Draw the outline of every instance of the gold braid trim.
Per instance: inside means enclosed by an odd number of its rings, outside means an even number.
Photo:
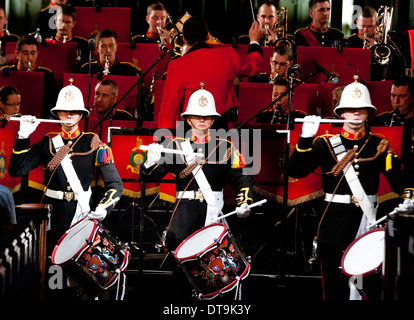
[[[348,150],[344,157],[339,161],[336,164],[328,174],[332,173],[335,177],[340,173],[342,172],[342,171],[349,162],[353,161],[353,160],[356,156],[356,147],[355,147],[352,149]]]

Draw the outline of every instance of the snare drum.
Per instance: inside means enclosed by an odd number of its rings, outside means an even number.
[[[379,272],[384,261],[385,251],[385,233],[384,228],[375,228],[357,237],[347,248],[342,256],[341,263],[343,273],[350,277],[366,276],[375,273]]]
[[[221,223],[216,223],[207,226],[193,233],[178,246],[174,254],[174,258],[181,266],[194,288],[195,297],[200,300],[209,300],[232,290],[238,287],[239,282],[247,277],[250,271],[250,263],[243,253],[230,233],[226,225]]]
[[[121,244],[115,239],[109,235],[108,231],[96,220],[84,219],[78,222],[65,232],[58,242],[53,251],[51,259],[54,264],[61,265],[64,272],[86,295],[98,295],[112,286],[123,271],[127,268],[130,258],[129,248],[125,245]]]

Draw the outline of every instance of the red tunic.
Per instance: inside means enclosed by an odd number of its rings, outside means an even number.
[[[221,114],[234,106],[238,106],[238,102],[233,87],[233,81],[238,75],[249,76],[257,74],[260,70],[263,60],[260,45],[254,44],[252,49],[243,62],[237,52],[231,47],[223,47],[211,48],[207,46],[189,52],[180,58],[170,61],[167,72],[167,76],[158,118],[158,128],[176,128],[175,121],[180,119],[181,113],[185,111],[191,94],[200,88],[200,81],[204,82],[204,89],[208,90],[214,96],[217,112]]]

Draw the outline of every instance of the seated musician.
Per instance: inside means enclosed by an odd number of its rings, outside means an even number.
[[[361,12],[359,12],[357,19],[357,32],[346,38],[344,42],[347,47],[373,49],[373,46],[378,45],[381,41],[381,35],[377,36],[379,28],[378,12],[373,7],[364,7]],[[390,51],[389,62],[382,64],[375,55],[373,50],[372,53],[370,76],[371,81],[391,80],[396,78],[399,75],[404,74],[406,65],[406,61],[404,56],[388,34],[386,35],[387,44],[386,44]]]
[[[328,25],[330,17],[331,7],[329,0],[309,0],[309,14],[312,20],[311,24],[307,27],[301,28],[295,31],[294,36],[295,42],[297,46],[320,46],[325,47],[338,46],[342,42],[344,35],[341,31]]]
[[[54,19],[56,14],[60,8],[58,7],[67,3],[67,0],[50,0],[49,5],[39,11],[33,18],[31,23],[30,32],[36,32],[37,29],[39,29],[41,37],[44,39],[49,38],[55,35],[56,31],[56,27],[54,23]]]
[[[75,8],[69,4],[61,5],[61,10],[58,11],[55,18],[56,30],[56,34],[46,40],[46,43],[77,43],[78,60],[76,62],[77,68],[75,69],[80,70],[81,66],[89,60],[89,47],[88,42],[85,38],[74,36],[72,32],[74,27],[75,27],[77,14]]]
[[[404,184],[406,188],[412,187],[412,182],[414,179],[414,79],[409,76],[401,76],[394,80],[391,87],[390,96],[392,110],[381,113],[376,116],[372,122],[372,126],[386,126],[390,127],[397,126],[404,126],[401,142],[401,158],[403,165],[404,178],[408,181]]]
[[[259,41],[260,46],[275,46],[277,37],[274,27],[278,20],[278,16],[279,4],[272,0],[263,0],[259,6],[258,11],[256,18],[262,32],[262,36]],[[249,35],[243,35],[238,38],[237,44],[250,44],[250,40]]]
[[[118,98],[119,89],[117,84],[113,79],[105,78],[97,83],[95,89],[94,102],[92,110],[93,114],[99,119],[103,118],[112,106],[114,105]],[[112,113],[108,118],[112,120],[130,120],[134,121],[135,119],[128,111],[120,109],[115,108]]]
[[[256,119],[256,123],[265,123],[272,124],[283,123],[287,123],[289,114],[291,122],[296,118],[302,118],[308,115],[304,111],[298,110],[289,109],[289,93],[282,96],[285,91],[289,88],[289,80],[285,79],[276,79],[273,85],[272,97],[273,101],[280,97],[281,97],[271,108],[258,115]]]
[[[110,29],[104,29],[97,37],[96,42],[96,46],[100,60],[91,62],[91,73],[100,76],[104,74],[130,76],[141,77],[142,75],[140,70],[132,64],[128,62],[121,62],[116,59],[116,55],[118,48],[118,40],[116,32]],[[80,72],[84,74],[89,74],[89,63],[85,63],[81,68]]]
[[[259,82],[272,83],[276,80],[286,78],[290,75],[289,71],[293,64],[293,56],[294,54],[290,46],[286,44],[281,44],[276,46],[270,59],[271,74],[264,73],[260,73],[254,76],[249,77],[248,80],[250,82]],[[294,78],[294,83],[301,82],[298,78]]]
[[[4,86],[0,88],[0,111],[1,129],[6,125],[9,118],[11,116],[19,114],[21,102],[21,98],[20,94],[16,88],[12,86]]]
[[[147,7],[147,11],[146,20],[148,24],[148,29],[145,34],[139,35],[134,36],[131,40],[132,43],[167,43],[171,43],[171,36],[169,31],[165,27],[167,23],[168,13],[164,5],[160,2],[154,2]]]
[[[39,44],[33,36],[25,35],[17,42],[16,48],[17,62],[18,63],[4,66],[0,69],[4,72],[14,71],[25,72],[43,72],[43,104],[42,115],[46,118],[50,118],[50,111],[56,99],[56,81],[52,70],[38,65],[37,62],[39,50],[38,49]]]

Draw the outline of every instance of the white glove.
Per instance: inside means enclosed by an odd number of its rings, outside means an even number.
[[[95,210],[93,213],[93,211],[88,214],[88,218],[91,219],[95,219],[99,221],[101,221],[106,217],[107,213],[107,211],[103,205],[98,205]]]
[[[393,210],[397,212],[400,213],[412,213],[413,211],[414,205],[413,201],[409,199],[405,199],[403,203],[399,204],[400,205]]]
[[[318,130],[321,118],[320,116],[307,116],[303,119],[306,120],[303,122],[302,131],[301,137],[306,138],[314,137],[316,134]]]
[[[20,125],[18,133],[19,136],[23,138],[28,138],[36,129],[40,122],[36,121],[36,117],[35,116],[25,115],[20,118]]]
[[[250,215],[251,211],[250,207],[249,209],[247,203],[243,203],[238,207],[236,207],[236,212],[238,217],[240,218],[244,218]]]
[[[145,168],[148,168],[158,163],[161,158],[161,151],[163,150],[163,146],[159,144],[155,143],[153,143],[148,146],[147,158],[144,164]]]

